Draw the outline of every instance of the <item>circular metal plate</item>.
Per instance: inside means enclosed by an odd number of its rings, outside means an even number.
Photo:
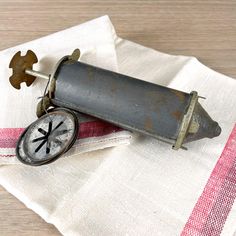
[[[65,109],[57,109],[41,117],[30,125],[24,132],[21,136],[18,142],[16,150],[16,154],[19,160],[25,164],[32,165],[41,165],[46,164],[55,160],[68,150],[72,146],[76,139],[78,131],[78,125],[77,118],[75,114]]]

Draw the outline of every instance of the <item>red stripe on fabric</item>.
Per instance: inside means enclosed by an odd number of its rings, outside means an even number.
[[[185,236],[189,235],[194,236],[216,236],[220,235],[223,229],[226,220],[235,200],[236,196],[236,125],[235,125],[231,134],[229,137],[225,147],[210,176],[206,185],[193,210],[180,236]]]
[[[0,155],[0,157],[15,157],[17,155]]]
[[[24,130],[24,128],[1,128],[0,131],[0,139],[3,140],[7,140],[11,139],[15,137],[19,137],[20,135]]]
[[[107,135],[116,132],[121,131],[122,129],[111,124],[106,122],[100,121],[92,121],[88,122],[85,122],[80,124],[79,132],[78,134],[78,138],[84,139],[82,138],[97,137]],[[0,148],[15,148],[16,146],[17,141],[21,134],[24,130],[24,128],[1,128],[0,131]]]
[[[118,127],[106,122],[100,121],[92,121],[88,122],[85,122],[81,124],[80,125],[79,131],[78,138],[82,138],[97,137],[106,135],[123,130],[122,128]]]

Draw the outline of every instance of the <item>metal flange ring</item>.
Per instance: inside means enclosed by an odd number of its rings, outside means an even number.
[[[18,159],[25,164],[36,166],[50,163],[58,158],[68,150],[74,143],[77,137],[78,131],[78,123],[76,115],[72,112],[66,109],[59,108],[44,115],[34,122],[24,131],[19,140],[17,144],[16,153]]]

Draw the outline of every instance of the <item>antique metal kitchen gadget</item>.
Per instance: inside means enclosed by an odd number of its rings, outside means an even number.
[[[78,60],[80,56],[80,52],[77,48],[72,55],[63,57],[56,65],[50,76],[43,73],[32,70],[32,67],[38,60],[35,54],[29,50],[25,56],[21,56],[20,52],[16,53],[9,65],[13,70],[13,74],[10,78],[10,82],[15,89],[20,89],[20,83],[25,82],[29,87],[37,77],[48,79],[48,85],[45,93],[38,105],[37,110],[38,120],[28,127],[19,140],[17,150],[17,157],[27,164],[44,164],[50,162],[65,152],[73,144],[76,126],[74,124],[76,121],[72,114],[77,111],[99,118],[129,130],[142,133],[172,144],[175,150],[182,148],[184,143],[201,139],[206,137],[211,138],[218,136],[222,131],[217,122],[214,122],[198,101],[199,96],[196,92],[186,93],[137,79],[107,70],[83,63]],[[55,127],[60,123],[60,119],[64,119],[64,125],[57,130]],[[49,112],[52,107],[66,109]]]

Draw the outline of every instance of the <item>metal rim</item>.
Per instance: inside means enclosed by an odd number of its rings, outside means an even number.
[[[24,164],[32,166],[38,166],[51,163],[52,162],[56,160],[67,151],[69,150],[76,140],[78,132],[79,126],[77,118],[75,114],[74,113],[67,109],[62,108],[59,108],[55,109],[49,113],[44,115],[34,122],[29,126],[23,132],[18,140],[16,150],[16,155],[19,161],[20,161]],[[26,149],[25,148],[26,144],[25,143],[27,132],[37,124],[40,122],[38,121],[45,119],[49,114],[52,115],[52,113],[63,114],[68,113],[65,115],[69,114],[74,123],[74,127],[73,134],[70,140],[66,146],[62,149],[60,151],[58,154],[51,157],[47,159],[40,160],[36,160],[31,156],[28,154]],[[27,157],[22,157],[22,153],[26,156]]]
[[[182,145],[185,138],[187,134],[188,130],[193,114],[194,110],[198,100],[198,93],[196,91],[192,91],[190,94],[192,95],[190,103],[187,111],[183,118],[182,122],[181,123],[178,136],[175,143],[172,148],[175,150],[178,150]]]

